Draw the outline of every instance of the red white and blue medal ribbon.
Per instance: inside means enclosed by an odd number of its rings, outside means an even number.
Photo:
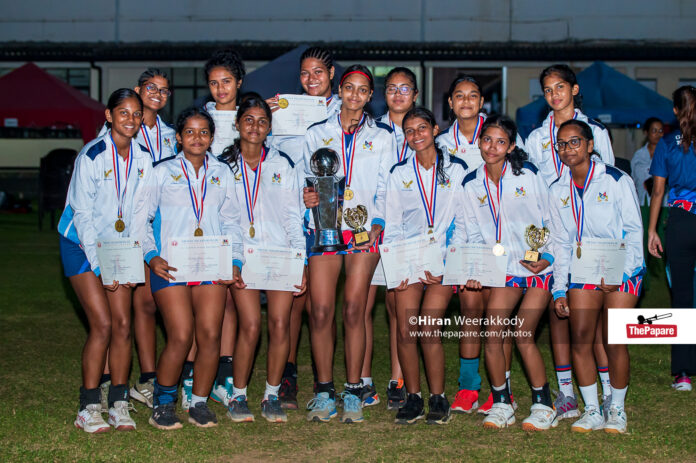
[[[245,200],[248,218],[252,229],[254,224],[254,209],[258,196],[260,184],[262,163],[265,159],[266,153],[265,145],[262,149],[262,154],[257,167],[254,173],[254,178],[252,186],[250,188],[250,182],[249,178],[250,176],[247,169],[247,165],[242,156],[241,162],[242,168],[243,185],[245,193]]]
[[[427,195],[425,185],[422,179],[418,165],[417,156],[413,156],[412,160],[420,196],[426,213],[426,219],[429,229],[427,234],[433,234],[434,220],[436,205],[437,187],[436,189],[437,162],[432,168],[432,179],[429,198]]]
[[[198,196],[190,181],[186,166],[183,157],[180,161],[182,170],[188,184],[190,197],[197,223],[197,230],[195,231],[201,230],[200,225],[204,210],[204,203],[207,192],[207,184],[206,179],[208,164],[208,156],[206,153],[204,160],[204,172],[201,186],[200,201],[200,205],[198,201]]]
[[[159,161],[161,158],[162,136],[161,125],[159,116],[157,116],[155,125],[157,132],[157,150],[155,151],[153,144],[149,137],[148,130],[144,122],[141,123],[140,129],[147,147],[153,157],[153,161]]]
[[[560,159],[560,157],[556,151],[555,147],[556,143],[556,137],[557,133],[554,122],[553,113],[550,117],[550,134],[552,155],[557,177],[560,177],[563,171],[564,165]],[[576,110],[572,119],[577,119],[578,113]]]
[[[502,237],[501,214],[501,198],[503,187],[503,180],[507,167],[507,162],[505,160],[497,188],[497,203],[494,203],[489,185],[489,177],[487,167],[484,163],[484,171],[485,175],[484,188],[487,194],[489,211],[494,222],[496,238],[496,244],[493,248],[494,255],[503,255],[504,251],[501,242]]]
[[[477,140],[478,141],[484,120],[484,116],[478,115],[479,118],[475,127],[473,140],[471,141],[470,145],[476,145]],[[458,152],[460,143],[459,138],[460,132],[459,127],[459,123],[457,120],[455,123],[455,135],[454,139],[455,143],[455,151]]]
[[[574,180],[570,177],[570,186],[571,208],[577,229],[576,238],[578,249],[577,253],[580,258],[580,249],[584,227],[584,197],[587,193],[587,189],[593,177],[595,166],[595,162],[591,160],[591,164],[583,184],[582,191],[583,193],[581,197],[577,192]]]
[[[359,132],[365,119],[365,114],[363,113],[356,129],[352,134],[352,138],[347,147],[346,146],[346,135],[351,135],[343,131],[341,123],[340,112],[337,116],[339,125],[341,128],[342,133],[341,140],[342,156],[344,176],[346,179],[345,186],[348,191],[351,184],[352,178],[353,163],[355,148],[356,150],[358,132]]]
[[[126,169],[125,178],[123,184],[123,191],[121,191],[121,180],[119,163],[118,159],[118,155],[113,138],[110,133],[112,153],[112,157],[114,177],[114,182],[116,191],[118,214],[118,219],[123,219],[123,206],[126,194],[127,186],[132,166],[133,143],[131,138],[130,144],[129,153],[125,160],[126,164]]]
[[[397,131],[396,133],[397,128],[395,124],[390,119],[390,122],[393,132],[397,147],[397,162],[402,162],[405,157],[405,155],[408,151],[409,147],[404,133],[404,138],[401,149],[399,149],[398,144]]]

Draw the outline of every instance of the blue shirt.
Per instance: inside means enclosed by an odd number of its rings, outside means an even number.
[[[696,208],[692,208],[693,203],[696,203],[696,154],[692,145],[685,154],[681,145],[681,133],[677,131],[662,138],[657,144],[649,171],[650,175],[666,178],[669,184],[668,205],[672,207],[681,207],[696,214]]]

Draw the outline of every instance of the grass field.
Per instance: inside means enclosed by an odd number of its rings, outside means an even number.
[[[0,462],[26,461],[218,461],[288,460],[303,461],[417,461],[421,460],[530,461],[696,461],[696,440],[694,436],[695,393],[673,393],[670,388],[668,346],[632,346],[632,382],[627,400],[629,435],[616,436],[598,432],[586,435],[571,433],[569,420],[563,420],[557,429],[544,433],[528,434],[517,424],[501,433],[482,429],[480,415],[456,415],[447,426],[426,426],[423,422],[410,427],[397,426],[383,403],[365,410],[366,423],[352,425],[307,423],[303,411],[291,412],[287,425],[271,425],[260,417],[259,405],[265,378],[265,336],[250,384],[250,404],[259,421],[249,424],[232,424],[221,405],[213,404],[221,424],[216,428],[203,431],[185,423],[184,430],[161,432],[148,425],[149,409],[136,404],[138,412],[133,414],[139,429],[129,433],[112,432],[93,437],[73,428],[80,382],[80,353],[86,335],[81,313],[67,280],[62,277],[56,232],[37,232],[35,214],[18,216],[0,215],[0,244],[4,250],[0,276],[0,436]],[[390,374],[385,307],[380,303],[375,310],[374,378],[382,395]],[[518,423],[527,415],[531,400],[524,373],[517,358],[513,362],[513,391],[519,403]],[[300,403],[311,399],[311,375],[306,329],[300,346]],[[458,373],[457,342],[446,341],[447,395],[454,398]],[[670,303],[662,278],[652,277],[647,295],[641,302],[644,307],[664,307]],[[539,338],[552,386],[555,382],[548,345],[548,331],[545,326]],[[344,381],[342,350],[339,346],[335,365],[337,386]],[[135,361],[131,381],[139,374]],[[487,396],[488,384],[483,384],[483,394]]]

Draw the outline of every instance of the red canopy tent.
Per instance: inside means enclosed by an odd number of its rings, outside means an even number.
[[[105,119],[105,106],[40,68],[32,63],[28,63],[0,77],[0,123],[5,124],[5,119],[16,119],[19,127],[41,128],[48,127],[65,127],[69,126],[79,128],[85,143],[95,138]]]

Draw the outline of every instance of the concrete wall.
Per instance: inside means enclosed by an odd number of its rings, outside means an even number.
[[[587,0],[580,2],[537,0],[397,0],[376,2],[367,0],[298,0],[294,1],[258,0],[250,4],[247,0],[206,0],[173,2],[169,0],[151,0],[146,4],[137,0],[70,0],[63,2],[40,0],[13,2],[2,0],[3,26],[0,30],[0,41],[202,41],[221,40],[338,41],[342,40],[399,41],[552,41],[572,39],[631,39],[690,40],[695,38],[696,2],[684,0],[664,0],[660,3],[629,0]]]
[[[34,168],[38,169],[40,165],[40,159],[54,149],[63,148],[67,148],[74,149],[78,151],[84,146],[82,139],[14,139],[2,138],[0,141],[0,167],[5,168]]]

